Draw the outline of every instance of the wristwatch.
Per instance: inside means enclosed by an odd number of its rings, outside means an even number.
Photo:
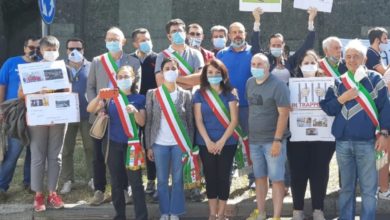
[[[385,137],[386,138],[390,137],[389,136],[389,134],[388,130],[381,130],[379,134]]]
[[[280,138],[275,138],[274,137],[273,142],[282,142],[282,139]]]

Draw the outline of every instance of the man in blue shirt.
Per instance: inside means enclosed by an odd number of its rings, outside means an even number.
[[[370,44],[370,46],[367,51],[367,58],[366,65],[368,69],[374,70],[378,72],[383,75],[384,75],[387,70],[389,70],[389,66],[387,66],[383,65],[382,60],[380,53],[386,49],[387,48],[388,38],[388,34],[387,30],[381,27],[377,27],[370,29],[368,32],[368,36]]]
[[[62,194],[70,193],[72,184],[74,181],[74,168],[73,155],[76,142],[76,137],[79,130],[81,135],[84,149],[86,166],[86,179],[89,180],[88,184],[93,190],[92,169],[93,147],[92,137],[90,137],[89,132],[91,125],[88,120],[89,118],[89,113],[87,113],[86,109],[88,102],[85,95],[86,93],[87,80],[90,67],[90,62],[83,56],[84,52],[84,43],[83,39],[74,38],[67,40],[66,44],[67,48],[67,56],[68,54],[67,66],[71,73],[69,77],[72,84],[72,92],[78,92],[80,108],[80,122],[74,123],[69,123],[65,136],[62,157],[62,163],[61,179],[64,184],[60,192]]]
[[[355,191],[357,178],[359,182],[362,200],[362,206],[361,219],[366,220],[374,220],[376,208],[376,194],[378,177],[376,167],[376,151],[388,151],[388,133],[390,129],[390,103],[388,97],[388,91],[384,81],[378,73],[367,69],[364,65],[366,58],[366,53],[367,49],[357,40],[353,40],[346,46],[345,55],[345,59],[348,72],[341,76],[342,82],[337,82],[333,88],[329,88],[324,99],[320,103],[321,109],[330,116],[336,116],[332,125],[332,133],[336,140],[336,155],[338,164],[340,169],[341,185],[339,200],[340,219],[354,219],[355,213]]]
[[[9,58],[3,65],[0,71],[0,103],[7,100],[17,98],[17,93],[19,88],[20,80],[18,72],[18,64],[22,64],[36,61],[38,60],[39,42],[39,38],[28,36],[24,43],[24,55]],[[7,191],[12,180],[18,158],[23,148],[19,140],[14,138],[9,137],[7,151],[4,156],[4,160],[0,164],[0,194],[5,195],[6,190]],[[24,178],[23,183],[26,189],[30,187],[30,173],[31,155],[29,147],[26,147],[26,155],[24,167]],[[4,116],[0,115],[0,120],[1,122]]]

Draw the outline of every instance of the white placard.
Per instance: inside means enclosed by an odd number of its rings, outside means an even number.
[[[44,88],[56,90],[59,89],[70,88],[70,85],[67,72],[64,61],[60,60],[61,61],[47,62],[37,62],[25,64],[19,64],[18,67],[19,75],[24,94],[28,94],[35,93],[40,91]]]
[[[29,126],[58,124],[66,123],[79,122],[80,120],[78,93],[69,93],[65,92],[63,93],[32,94],[26,95],[25,99],[27,110],[26,114],[27,122]]]
[[[282,0],[239,0],[239,10],[242,11],[253,11],[255,8],[260,7],[262,8],[263,12],[281,12],[282,10]]]
[[[294,0],[294,8],[302,9],[306,10],[310,7],[318,8],[317,9],[318,11],[330,13],[332,10],[333,0]]]
[[[311,77],[309,78],[290,78],[289,81],[290,96],[291,106],[294,109],[320,109],[319,102],[320,100],[324,99],[326,92],[330,86],[334,86],[334,79],[331,77]]]
[[[335,141],[334,137],[331,133],[331,127],[333,123],[334,117],[327,116],[326,113],[321,110],[299,110],[290,112],[290,118],[289,116],[291,137],[290,141],[294,142],[299,141]]]

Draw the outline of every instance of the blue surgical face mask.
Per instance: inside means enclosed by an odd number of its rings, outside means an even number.
[[[117,84],[118,86],[121,90],[130,90],[131,86],[132,86],[132,82],[131,78],[126,78],[128,79],[123,79],[117,80]]]
[[[257,68],[251,67],[251,72],[253,77],[255,77],[255,78],[260,80],[264,78],[265,72],[264,74],[264,69],[262,68]]]
[[[106,47],[110,53],[111,52],[116,53],[122,51],[122,45],[120,41],[109,41],[107,42],[106,43]]]
[[[275,57],[280,57],[282,55],[283,49],[281,48],[272,48],[271,46],[270,50],[271,54]]]
[[[339,59],[334,56],[329,56],[328,59],[329,61],[335,64],[337,64],[338,63],[340,59]]]
[[[215,48],[220,49],[224,48],[226,44],[226,38],[221,38],[217,37],[219,38],[213,38],[213,44]]]
[[[144,53],[147,54],[151,52],[153,47],[152,42],[150,41],[143,41],[145,42],[141,42],[139,46],[139,50]]]
[[[200,38],[189,38],[189,39],[188,41],[190,46],[193,47],[200,47],[202,42],[202,39]]]
[[[246,43],[246,41],[242,39],[243,40],[237,41],[235,40],[231,42],[231,46],[234,48],[239,48],[245,45]]]
[[[211,85],[216,85],[220,83],[223,79],[221,75],[217,76],[213,76],[207,77],[208,81]]]
[[[181,45],[185,44],[185,37],[186,37],[184,32],[176,32],[172,34],[172,42],[177,45]]]

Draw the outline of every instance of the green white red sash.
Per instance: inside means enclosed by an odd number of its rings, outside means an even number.
[[[324,59],[323,58],[319,63],[319,64],[321,68],[327,76],[332,77],[336,79],[339,79],[341,75],[338,70],[337,67],[332,66],[325,57]]]
[[[126,168],[133,170],[137,170],[145,166],[144,153],[140,142],[138,130],[139,128],[136,123],[135,118],[133,113],[129,114],[126,110],[126,107],[129,103],[126,94],[121,90],[119,88],[115,79],[115,76],[118,70],[118,66],[113,58],[110,53],[106,53],[101,56],[101,61],[103,65],[104,69],[108,76],[110,81],[114,87],[119,89],[119,93],[118,97],[113,98],[123,129],[125,133],[128,138],[128,145],[126,155]]]
[[[229,112],[217,93],[214,89],[210,88],[211,89],[201,91],[202,96],[203,96],[217,118],[222,125],[226,128],[228,127],[231,121],[230,113]],[[235,155],[235,159],[239,170],[241,170],[252,165],[250,158],[249,143],[248,136],[244,133],[239,125],[235,129],[233,133],[234,138],[239,141],[238,148]]]
[[[198,162],[198,156],[199,150],[197,147],[193,147],[190,138],[176,109],[168,90],[164,84],[156,89],[156,97],[159,104],[171,130],[176,141],[183,153],[182,162],[184,163],[183,167],[184,179],[184,183],[187,188],[191,188],[200,184],[200,170]],[[192,109],[188,109],[188,111],[192,111]]]
[[[174,59],[178,62],[179,66],[179,73],[183,76],[189,75],[193,73],[194,71],[193,69],[184,58],[171,48],[167,48],[169,49],[166,49],[162,52],[166,58],[169,58]]]
[[[358,92],[358,96],[355,98],[356,100],[367,114],[372,122],[376,128],[376,133],[377,135],[380,131],[380,127],[378,119],[378,111],[374,101],[371,96],[369,92],[367,90],[362,84],[355,81],[354,76],[350,71],[348,71],[341,76],[341,80],[346,89],[356,88]]]

